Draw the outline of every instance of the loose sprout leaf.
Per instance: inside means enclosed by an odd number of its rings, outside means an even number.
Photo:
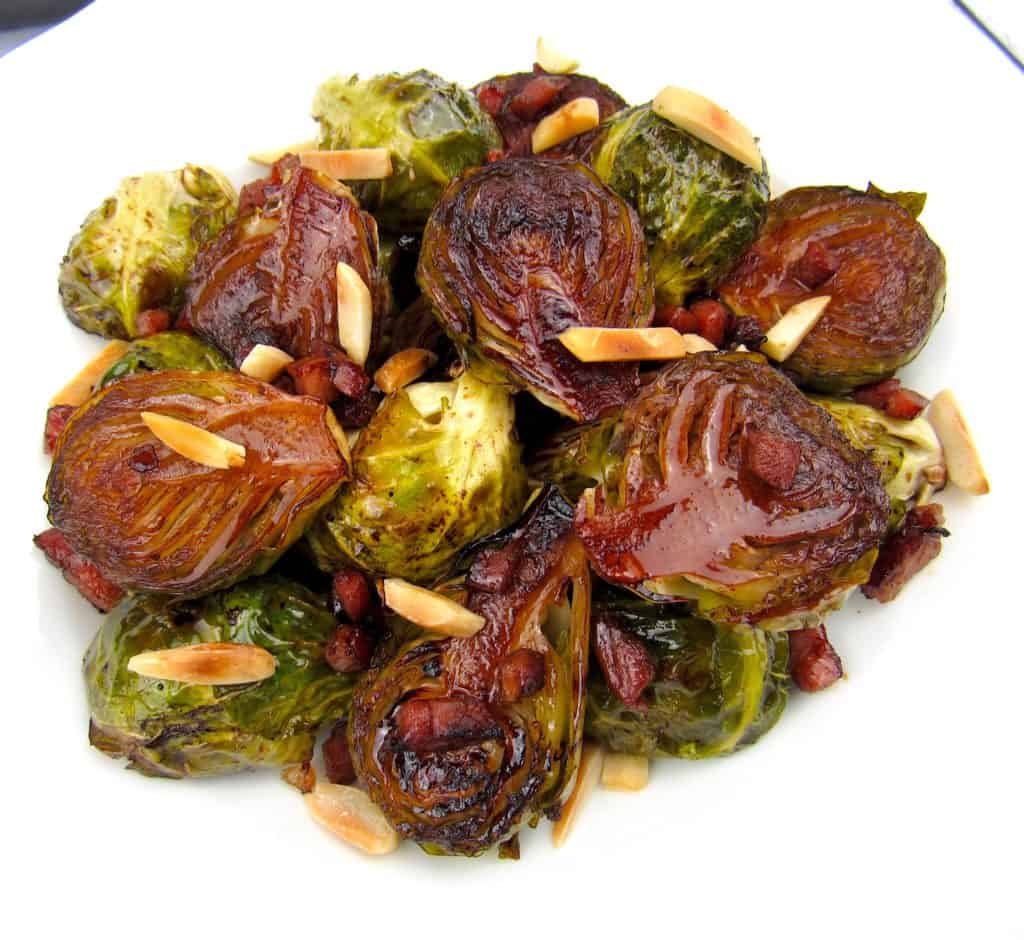
[[[118,379],[141,372],[148,372],[172,369],[200,372],[229,371],[231,366],[226,357],[214,346],[189,333],[178,331],[165,331],[149,337],[134,340],[123,348],[123,354],[113,362],[96,384],[97,390]]]

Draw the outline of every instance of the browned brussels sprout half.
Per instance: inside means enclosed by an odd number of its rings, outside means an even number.
[[[767,219],[759,237],[718,288],[721,297],[737,314],[754,317],[767,332],[791,306],[810,297],[827,295],[832,298],[820,320],[783,366],[802,386],[826,392],[840,392],[888,377],[919,354],[943,310],[945,290],[945,262],[941,252],[905,204],[919,207],[903,194],[883,195],[877,190],[862,192],[844,187],[811,187],[792,190],[770,203]]]
[[[886,527],[890,504],[871,458],[854,448],[824,411],[807,400],[786,378],[755,355],[700,353],[666,368],[614,419],[578,429],[576,446],[567,443],[565,465],[554,459],[543,470],[549,477],[570,482],[586,477],[600,482],[577,503],[576,526],[596,572],[606,579],[662,599],[693,601],[701,614],[720,623],[757,623],[776,630],[817,623],[822,611],[838,604],[849,590],[867,579]],[[601,446],[586,445],[592,435]]]
[[[349,471],[335,435],[342,434],[331,414],[316,399],[287,395],[270,386],[236,373],[195,373],[171,370],[131,375],[104,387],[74,413],[60,438],[45,492],[51,524],[62,531],[73,548],[94,562],[111,580],[129,590],[183,597],[197,596],[266,570],[299,537],[318,509],[328,502]],[[161,442],[142,420],[142,411],[181,420],[245,448],[242,465],[219,469],[192,460]]]
[[[269,177],[249,183],[241,192],[238,218],[198,255],[190,277],[181,322],[225,351],[238,367],[256,343],[275,346],[298,358],[312,354],[319,341],[338,346],[339,338],[336,271],[339,260],[353,267],[370,290],[377,322],[389,303],[388,278],[379,270],[377,230],[372,217],[362,211],[346,186],[299,165],[298,158],[290,155],[275,164]]]
[[[478,855],[555,805],[576,769],[582,733],[589,626],[589,578],[585,552],[572,531],[572,508],[553,489],[540,496],[524,519],[511,531],[490,541],[476,553],[464,582],[450,587],[454,595],[487,621],[478,634],[460,639],[419,634],[410,625],[395,621],[390,655],[380,658],[355,691],[350,722],[350,742],[355,765],[372,798],[399,832],[436,854]]]
[[[450,186],[436,206],[425,230],[417,277],[449,336],[466,352],[472,364],[529,390],[543,403],[575,419],[585,421],[625,402],[639,386],[638,370],[633,364],[585,364],[574,359],[557,336],[571,326],[640,327],[649,325],[653,311],[643,234],[635,212],[582,165],[512,158],[465,174]]]

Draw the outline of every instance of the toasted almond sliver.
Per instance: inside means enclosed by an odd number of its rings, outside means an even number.
[[[437,362],[437,356],[431,351],[418,348],[409,348],[394,354],[374,373],[374,382],[385,394],[389,394],[414,382]]]
[[[368,356],[372,332],[373,311],[372,300],[369,289],[359,273],[345,262],[338,262],[336,270],[337,314],[340,346],[355,363],[361,366],[365,365]]]
[[[554,47],[550,42],[543,37],[539,37],[536,42],[535,61],[546,72],[553,74],[567,74],[577,71],[580,66],[579,62],[565,55]]]
[[[261,344],[256,344],[247,355],[240,366],[240,372],[250,377],[266,382],[271,382],[278,377],[285,367],[294,361],[293,357],[277,347]]]
[[[324,411],[327,428],[335,441],[342,456],[346,462],[350,470],[353,466],[352,453],[352,442],[348,434],[340,425],[335,414],[331,408],[327,407]]]
[[[562,805],[561,815],[553,827],[552,836],[555,847],[561,847],[568,837],[578,817],[582,807],[595,788],[601,776],[603,757],[602,749],[596,745],[587,743],[583,747],[581,757],[572,791]]]
[[[112,340],[71,379],[49,402],[49,408],[58,405],[69,405],[77,407],[86,401],[91,395],[96,384],[109,368],[129,350],[129,343],[122,340]]]
[[[450,636],[463,637],[475,635],[485,624],[485,619],[447,597],[397,578],[388,578],[383,581],[384,604],[408,620],[428,630]]]
[[[324,782],[318,780],[311,791],[303,797],[312,816],[318,823],[343,841],[372,855],[380,855],[392,852],[398,848],[399,837],[382,813],[365,792],[355,787]]]
[[[694,92],[673,86],[665,86],[653,100],[652,108],[656,114],[728,155],[760,172],[763,168],[763,160],[755,139],[749,130],[724,109],[709,99]]]
[[[975,495],[984,495],[990,491],[990,486],[973,437],[954,395],[951,390],[946,389],[934,397],[926,413],[926,418],[935,430],[943,449],[949,481],[959,488]]]
[[[165,445],[185,458],[215,469],[227,469],[244,465],[246,456],[246,449],[241,445],[182,420],[152,412],[141,412],[141,418],[151,432]]]
[[[196,685],[231,685],[257,682],[273,676],[276,668],[276,660],[266,649],[250,644],[222,643],[206,643],[144,652],[131,657],[127,664],[128,670],[148,678],[176,681]]]
[[[579,97],[568,102],[539,122],[532,133],[532,153],[541,153],[571,138],[590,130],[600,123],[599,105],[593,97]]]
[[[559,334],[560,341],[579,360],[585,362],[606,362],[664,360],[680,358],[698,352],[713,351],[717,348],[698,334],[682,334],[670,327],[635,328],[572,327]]]
[[[430,418],[441,413],[446,406],[450,407],[455,398],[457,391],[457,382],[422,382],[405,387],[405,392],[414,408],[425,418]]]
[[[759,351],[768,357],[778,362],[783,362],[791,356],[821,318],[831,300],[831,296],[818,296],[809,298],[794,305],[770,328]]]
[[[267,166],[271,166],[287,154],[293,154],[298,155],[305,152],[315,150],[318,143],[314,140],[307,140],[286,147],[255,152],[248,155],[248,161]]]
[[[648,785],[650,760],[647,756],[609,752],[604,757],[601,778],[602,786],[608,789],[623,791],[638,791],[643,789]]]
[[[340,180],[368,180],[385,178],[392,175],[393,170],[390,152],[384,148],[366,148],[345,150],[320,150],[312,149],[301,152],[299,158],[302,165]]]

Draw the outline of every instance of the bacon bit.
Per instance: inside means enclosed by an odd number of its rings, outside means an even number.
[[[478,101],[482,108],[493,117],[500,111],[504,102],[504,94],[496,87],[492,85],[485,85],[479,89],[477,93]]]
[[[68,543],[63,533],[56,529],[51,528],[34,537],[33,542],[44,553],[48,560],[60,570],[65,579],[77,589],[82,596],[101,612],[107,612],[117,605],[124,596],[124,591],[114,584],[101,573],[97,566],[74,550]]]
[[[332,580],[331,595],[332,611],[337,618],[345,617],[353,623],[361,622],[369,616],[373,607],[373,596],[368,581],[362,573],[354,569],[342,569],[335,573]]]
[[[136,317],[135,328],[136,336],[145,338],[170,329],[172,320],[171,315],[166,309],[155,308],[140,312]]]
[[[868,582],[861,589],[865,596],[883,603],[894,600],[909,580],[940,554],[942,537],[948,537],[949,533],[944,527],[944,513],[940,504],[934,503],[910,508],[900,529],[888,537],[882,546]]]
[[[336,672],[345,674],[363,671],[368,667],[372,657],[374,645],[373,639],[367,630],[361,627],[349,624],[339,626],[325,645],[324,654],[328,665]]]
[[[656,310],[654,318],[654,326],[667,326],[675,329],[681,333],[700,333],[700,323],[698,319],[693,313],[683,306],[663,306]]]
[[[517,545],[512,544],[499,548],[486,549],[478,553],[471,566],[467,576],[467,586],[470,590],[482,593],[501,593],[509,587],[518,557]]]
[[[920,415],[928,404],[928,399],[916,392],[902,387],[899,379],[891,378],[857,389],[853,394],[853,399],[860,404],[868,405],[886,413],[891,418],[903,420],[912,420]]]
[[[532,121],[538,113],[552,102],[564,85],[564,80],[544,75],[540,75],[528,83],[509,103],[510,110],[519,118],[526,121]]]
[[[787,634],[789,642],[789,671],[797,686],[804,692],[817,692],[832,685],[844,675],[840,658],[828,639],[824,625],[818,627],[792,631]]]
[[[748,429],[744,435],[743,458],[743,466],[750,472],[775,490],[784,491],[792,484],[800,463],[801,449],[797,442],[774,434]]]
[[[350,784],[355,782],[357,777],[352,760],[347,738],[346,720],[340,720],[335,723],[328,737],[324,741],[321,748],[326,776],[331,783],[338,784]]]
[[[378,392],[367,390],[364,394],[355,399],[343,398],[333,405],[334,412],[341,426],[347,429],[366,427],[379,407],[382,397]]]
[[[729,343],[744,346],[754,351],[765,342],[766,336],[756,319],[749,316],[733,316],[731,318],[729,334]]]
[[[459,748],[488,739],[500,737],[501,728],[483,703],[471,698],[420,698],[408,699],[398,707],[394,716],[396,732],[403,748],[417,752],[426,752]]]
[[[855,390],[852,395],[855,402],[875,408],[881,411],[885,411],[890,397],[900,388],[900,380],[896,378],[892,378],[861,387]]]
[[[54,405],[47,409],[44,434],[44,454],[51,455],[55,451],[58,438],[66,425],[75,408],[71,405]]]
[[[316,773],[309,761],[284,767],[281,773],[281,779],[304,794],[311,792],[316,785]]]
[[[789,273],[793,278],[810,290],[815,290],[829,280],[838,270],[840,265],[838,257],[821,241],[813,241],[807,244],[804,255],[790,266]]]
[[[318,343],[314,354],[297,360],[285,367],[285,371],[293,381],[296,393],[315,397],[328,404],[334,401],[340,393],[351,399],[358,399],[369,390],[369,379],[363,370],[341,351],[325,343]]]
[[[595,625],[596,655],[608,685],[625,705],[645,711],[647,706],[641,701],[642,694],[654,678],[655,672],[654,662],[642,639],[624,630],[613,615],[602,612],[596,616]]]
[[[698,321],[698,332],[707,340],[718,348],[723,346],[731,315],[729,311],[721,302],[711,299],[701,299],[691,305],[690,312]]]
[[[504,658],[497,667],[497,685],[499,701],[504,704],[511,704],[533,695],[544,687],[545,675],[545,659],[542,653],[535,650],[523,648],[515,651]]]

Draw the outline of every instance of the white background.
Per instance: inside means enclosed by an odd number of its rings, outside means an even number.
[[[221,3],[180,0],[164,3],[101,3],[0,61],[0,315],[5,326],[3,555],[6,592],[2,674],[2,930],[5,935],[223,936],[226,930],[257,936],[571,936],[776,937],[1007,936],[1022,929],[1022,672],[1021,453],[1024,77],[947,2],[739,3],[560,3]],[[567,846],[556,854],[544,829],[524,837],[521,863],[431,859],[409,846],[385,859],[367,860],[314,827],[297,796],[271,774],[207,782],[152,782],[89,750],[79,662],[98,620],[31,548],[30,535],[45,526],[40,439],[46,400],[99,344],[63,319],[56,293],[57,265],[80,220],[127,174],[205,160],[245,179],[245,153],[311,136],[307,114],[316,84],[332,73],[429,67],[466,83],[528,66],[540,31],[633,101],[645,100],[669,81],[716,98],[753,128],[774,171],[791,184],[842,183],[928,190],[924,222],[948,255],[947,311],[922,359],[905,373],[908,384],[930,394],[949,384],[959,393],[989,466],[994,492],[982,500],[945,496],[952,537],[937,562],[886,608],[860,603],[831,628],[850,680],[815,698],[795,696],[777,731],[747,753],[702,764],[659,762],[644,794],[598,793]]]

